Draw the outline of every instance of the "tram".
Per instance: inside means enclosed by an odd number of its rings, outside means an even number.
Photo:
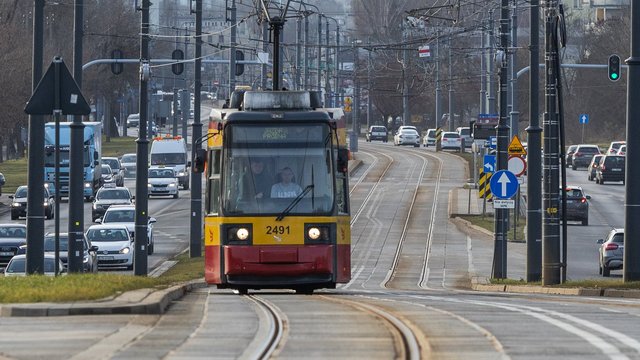
[[[299,293],[309,294],[319,288],[335,288],[337,283],[346,283],[351,279],[350,248],[350,217],[348,183],[348,153],[345,142],[346,138],[344,117],[341,109],[320,109],[317,93],[304,91],[239,91],[232,94],[229,108],[213,109],[210,118],[208,133],[201,141],[207,140],[206,150],[197,145],[194,156],[194,171],[204,171],[206,178],[204,229],[205,279],[207,283],[245,293],[250,289],[293,289]]]

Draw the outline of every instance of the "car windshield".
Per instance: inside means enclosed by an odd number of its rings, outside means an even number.
[[[427,134],[428,137],[435,137],[435,130],[429,130]]]
[[[130,199],[130,196],[128,191],[123,189],[112,189],[106,190],[107,189],[99,191],[96,197],[98,200],[115,199]]]
[[[149,178],[170,178],[175,177],[174,171],[171,169],[150,169],[148,175]]]
[[[112,172],[110,167],[108,166],[102,166],[101,169],[101,174],[104,175],[110,175]]]
[[[378,132],[382,132],[386,131],[386,128],[382,127],[374,127],[370,130],[373,132],[373,131]]]
[[[151,153],[150,165],[171,165],[182,164],[186,163],[186,153]]]
[[[567,151],[569,153],[575,152],[575,151],[577,148],[577,146],[575,145],[573,145],[569,147]]]
[[[444,138],[458,138],[460,137],[459,134],[455,133],[448,133],[443,135]]]
[[[583,196],[583,194],[582,190],[578,189],[568,189],[567,188],[566,193],[567,198],[582,198]]]
[[[54,252],[55,250],[55,237],[53,236],[46,236],[44,242],[44,251],[47,252]],[[59,236],[59,250],[60,252],[64,252],[68,251],[68,237]]]
[[[596,147],[582,147],[578,149],[577,152],[586,153],[591,153],[595,154],[599,153],[599,149]]]
[[[19,187],[16,192],[14,196],[16,198],[25,198],[27,197],[28,189],[27,187]]]
[[[130,155],[123,155],[121,161],[125,163],[135,163],[136,161],[136,155],[132,155],[134,154]]]
[[[87,233],[87,237],[93,242],[103,242],[120,241],[124,241],[129,240],[128,235],[126,229],[89,229]]]
[[[621,156],[607,156],[604,162],[605,167],[624,167],[625,163],[625,158]]]
[[[464,128],[460,130],[460,135],[466,136],[470,135],[470,129],[466,128]]]
[[[104,163],[110,166],[112,170],[117,169],[119,169],[119,164],[118,160],[114,159],[103,159],[103,163]]]
[[[110,211],[107,211],[104,218],[103,223],[123,222],[134,222],[134,218],[135,212],[134,210],[114,210]]]
[[[611,240],[611,242],[619,243],[623,243],[624,241],[624,233],[620,232],[618,232],[614,234]]]
[[[402,134],[411,135],[417,135],[417,132],[415,130],[407,129],[403,129],[402,132]]]
[[[22,238],[26,239],[26,229],[25,227],[13,226],[2,226],[4,227],[0,227],[0,238]]]

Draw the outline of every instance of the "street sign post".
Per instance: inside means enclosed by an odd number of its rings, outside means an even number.
[[[512,172],[505,170],[500,170],[493,175],[490,181],[490,187],[491,191],[495,198],[502,199],[509,199],[514,196],[517,191],[519,186],[518,181],[516,177]]]

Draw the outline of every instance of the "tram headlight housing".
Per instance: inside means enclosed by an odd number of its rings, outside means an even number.
[[[315,227],[310,227],[307,232],[308,236],[311,240],[317,240],[320,238],[321,234],[321,232],[319,228],[314,226]]]
[[[335,224],[305,224],[305,243],[322,244],[328,244],[332,243],[332,239],[335,238],[335,230]]]
[[[249,230],[246,228],[242,227],[237,229],[236,234],[237,239],[242,240],[247,240],[249,236]]]
[[[226,229],[222,232],[226,235],[225,244],[248,245],[252,244],[252,224],[229,224],[224,226]]]

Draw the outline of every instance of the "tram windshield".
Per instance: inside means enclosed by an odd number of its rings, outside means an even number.
[[[258,215],[273,214],[277,216],[286,211],[286,215],[327,214],[332,211],[334,199],[333,170],[331,154],[331,132],[328,124],[291,124],[265,124],[230,125],[225,129],[226,147],[223,181],[223,210],[228,215],[240,215],[253,214]]]

